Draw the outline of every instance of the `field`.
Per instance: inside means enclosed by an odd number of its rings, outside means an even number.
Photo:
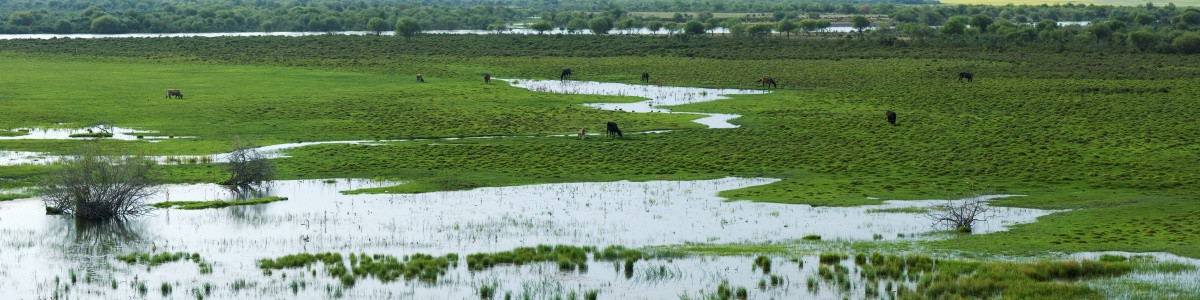
[[[518,136],[506,138],[398,141],[367,145],[327,144],[295,148],[273,162],[280,179],[371,178],[398,183],[348,188],[350,194],[408,194],[554,183],[715,179],[728,177],[779,178],[777,182],[722,191],[717,195],[733,200],[840,208],[882,204],[884,200],[957,199],[976,194],[1020,194],[991,201],[996,206],[1056,210],[1034,222],[1014,225],[1008,231],[943,238],[868,242],[873,249],[914,249],[972,257],[1048,257],[1063,253],[1112,251],[1160,252],[1200,259],[1200,191],[1200,145],[1197,134],[1200,57],[1173,54],[1063,53],[1033,49],[1018,51],[859,48],[837,44],[800,46],[802,42],[746,42],[747,52],[717,39],[664,43],[660,37],[493,37],[419,36],[408,42],[390,37],[319,36],[290,38],[205,38],[0,41],[2,128],[111,125],[178,137],[160,142],[104,140],[0,140],[0,150],[69,154],[82,145],[94,144],[116,151],[156,156],[211,155],[228,151],[234,137],[265,145],[300,142]],[[497,78],[554,79],[562,68],[573,68],[577,80],[636,83],[642,71],[664,85],[756,89],[755,79],[769,75],[781,84],[774,92],[670,107],[674,111],[740,114],[736,129],[709,129],[692,121],[698,115],[637,113],[597,110],[580,104],[642,101],[633,97],[567,95],[529,91],[496,80],[484,85],[481,73]],[[845,246],[839,240],[820,247],[796,240],[792,245],[705,245],[679,248],[691,254],[743,255],[754,252],[785,256]],[[1003,263],[961,263],[937,272],[951,273],[973,268],[1039,282],[1036,290],[1016,292],[1033,297],[1050,290],[1064,298],[1104,296],[1095,291],[1063,287],[996,270],[1017,268]],[[164,181],[171,183],[217,183],[227,176],[219,163],[198,163],[163,166]],[[1,188],[35,186],[52,165],[0,166]],[[627,133],[624,139],[574,138],[579,128],[599,133],[610,120]],[[975,73],[974,83],[958,82],[954,75],[967,69]],[[185,99],[163,99],[167,88],[181,89]],[[900,115],[896,127],[884,121],[887,109]],[[1128,273],[1106,265],[1097,272]],[[932,282],[928,292],[953,282]],[[656,134],[627,134],[653,130],[671,130]],[[263,205],[300,205],[292,200]]]

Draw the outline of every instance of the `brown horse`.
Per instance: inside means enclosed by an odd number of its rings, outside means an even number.
[[[175,97],[181,99],[183,98],[183,96],[179,89],[168,89],[166,95],[167,98],[170,98]]]
[[[423,83],[425,82],[422,75],[417,73],[416,78],[419,83]]]
[[[959,73],[958,74],[958,79],[961,83],[964,78],[969,82],[973,82],[973,74],[969,72],[961,72]]]
[[[767,87],[768,85],[772,88],[776,88],[777,86],[775,81],[771,78],[767,77],[764,77],[757,81],[756,82],[762,83],[762,87]]]
[[[650,76],[648,73],[644,72],[641,75],[641,81],[647,83],[650,81]]]
[[[887,110],[885,116],[886,114],[887,121],[892,125],[896,125],[896,120],[897,116],[896,113],[891,110]]]
[[[490,84],[490,80],[491,78],[490,74],[485,73],[484,75],[483,73],[483,79],[484,77],[485,84]]]
[[[584,128],[580,128],[579,133],[578,131],[578,136],[580,140],[581,140],[585,139],[586,133],[586,129]]]

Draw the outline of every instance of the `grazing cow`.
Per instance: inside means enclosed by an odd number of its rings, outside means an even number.
[[[772,88],[776,88],[777,87],[776,83],[773,79],[768,77],[765,77],[755,82],[760,82],[762,83],[762,87],[767,87],[768,85]]]
[[[484,77],[485,84],[490,84],[490,80],[491,78],[490,74],[485,73],[484,75],[483,73],[483,79]]]
[[[581,140],[585,139],[586,133],[586,129],[584,128],[580,128],[579,133],[578,131],[578,136],[580,140]]]
[[[568,68],[563,70],[560,75],[560,80],[564,80],[564,81],[569,78],[572,74],[572,70]]]
[[[644,72],[641,75],[641,81],[647,83],[650,81],[650,77],[648,73]]]
[[[618,127],[616,123],[612,122],[607,122],[606,138],[607,137],[611,137],[614,135],[623,138],[623,136],[621,131]]]
[[[416,78],[419,83],[423,83],[425,82],[422,75],[417,73]]]
[[[897,116],[896,113],[891,110],[887,110],[885,116],[886,114],[887,121],[892,125],[896,125],[896,120]]]
[[[166,93],[166,98],[170,98],[175,97],[181,99],[183,98],[183,96],[179,89],[168,89]]]
[[[961,72],[959,73],[958,74],[958,79],[961,83],[964,78],[969,82],[973,82],[973,74],[969,72]]]

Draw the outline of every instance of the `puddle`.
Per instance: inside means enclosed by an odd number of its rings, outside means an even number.
[[[12,130],[13,132],[26,133],[26,134],[14,136],[0,136],[0,140],[33,139],[57,139],[61,140],[78,139],[97,139],[94,137],[73,137],[70,135],[98,133],[105,132],[111,133],[112,137],[104,137],[104,139],[131,140],[146,140],[152,142],[173,138],[189,138],[191,137],[173,136],[163,136],[151,135],[157,133],[156,131],[138,130],[129,128],[115,127],[98,127],[76,128],[21,128]]]
[[[590,103],[584,105],[606,110],[648,113],[648,112],[697,114],[708,116],[694,121],[712,128],[736,128],[739,126],[727,122],[741,115],[729,114],[687,112],[674,112],[657,106],[668,106],[728,99],[725,95],[752,94],[765,94],[771,91],[757,90],[729,89],[718,89],[687,87],[644,85],[604,82],[544,80],[512,79],[497,79],[508,82],[512,85],[533,91],[566,94],[578,94],[640,97],[650,99],[645,101],[632,103]]]
[[[12,151],[0,150],[0,166],[6,166],[30,164],[50,164],[60,160],[64,157],[55,155],[49,155],[40,152]]]
[[[180,284],[175,295],[204,282],[216,283],[221,293],[234,293],[227,286],[235,279],[255,281],[259,287],[235,295],[282,295],[291,281],[264,277],[255,260],[303,252],[381,253],[399,256],[418,252],[431,254],[493,252],[540,244],[648,246],[677,244],[791,241],[815,233],[827,240],[872,240],[877,233],[885,240],[933,231],[928,220],[918,214],[882,214],[865,212],[871,208],[934,205],[945,201],[894,201],[882,206],[847,208],[816,208],[800,205],[724,201],[716,192],[771,183],[777,179],[724,178],[712,180],[548,184],[404,195],[343,195],[339,191],[391,185],[396,183],[361,180],[299,180],[274,182],[266,194],[286,197],[290,200],[261,205],[202,210],[164,210],[117,225],[83,227],[63,217],[44,215],[41,200],[28,199],[0,202],[0,288],[21,297],[47,296],[56,276],[64,279],[69,269],[91,270],[102,284],[94,289],[107,295],[133,295],[127,283],[134,275],[150,280],[153,296],[162,280]],[[490,276],[504,280],[562,285],[597,286],[604,293],[675,296],[686,290],[714,288],[719,276],[738,273],[704,271],[722,266],[715,262],[675,260],[688,275],[670,283],[625,284],[600,262],[586,275],[521,270],[535,266],[515,267],[471,275],[464,270],[450,272],[451,285],[423,286],[415,282],[382,284],[369,279],[344,292],[355,297],[391,298],[395,295],[466,295],[475,293],[476,283]],[[144,266],[131,267],[111,257],[136,250],[147,251],[154,246],[160,251],[196,252],[213,264],[213,274],[199,274],[194,263],[179,262],[146,270]],[[218,184],[168,185],[149,202],[230,199],[237,195]],[[987,224],[978,225],[977,232],[1003,231],[1005,225],[1028,222],[1051,211],[997,208]],[[325,294],[324,283],[308,286],[313,296]],[[320,273],[316,278],[293,274],[288,278],[318,281],[329,277]],[[124,283],[115,291],[106,287],[110,277]],[[82,283],[70,293],[87,293]],[[738,268],[749,268],[749,263],[737,262]],[[505,272],[528,273],[519,277]]]

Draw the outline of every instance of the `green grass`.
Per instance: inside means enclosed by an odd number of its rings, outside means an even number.
[[[932,210],[928,207],[901,207],[897,208],[877,209],[869,209],[865,212],[870,213],[897,213],[920,214],[927,213]]]
[[[188,210],[192,210],[218,208],[233,206],[251,205],[264,204],[279,201],[284,201],[289,199],[285,197],[270,196],[243,200],[232,200],[194,201],[168,201],[151,204],[151,206],[159,208],[173,208]]]
[[[596,133],[606,121],[618,122],[625,131],[674,129],[670,134],[632,135],[622,140],[546,137],[388,143],[384,145],[322,145],[288,151],[291,157],[274,161],[279,178],[379,178],[404,181],[403,185],[355,192],[407,193],[553,182],[710,179],[731,176],[782,178],[776,183],[720,193],[728,199],[831,206],[873,205],[889,199],[933,199],[973,192],[1029,195],[995,200],[997,205],[1074,210],[1055,213],[1006,232],[958,237],[927,244],[934,248],[1025,254],[1102,250],[1163,251],[1200,258],[1195,219],[1200,152],[1193,112],[1200,110],[1193,96],[1200,93],[1200,56],[1000,49],[942,49],[844,45],[821,41],[739,41],[700,38],[683,45],[636,37],[586,37],[569,40],[577,46],[561,51],[539,48],[545,43],[567,43],[551,37],[420,37],[409,43],[374,37],[316,37],[289,39],[268,38],[11,41],[0,59],[5,66],[0,102],[10,113],[0,128],[106,121],[115,125],[198,137],[151,143],[140,141],[87,141],[130,152],[157,155],[224,153],[232,136],[241,135],[268,144],[301,141],[569,133],[583,126]],[[709,130],[689,121],[697,116],[608,112],[582,107],[580,103],[636,101],[632,98],[536,93],[498,83],[483,85],[477,74],[516,78],[549,78],[568,65],[584,80],[634,82],[643,70],[671,85],[754,88],[754,77],[773,76],[785,87],[771,94],[737,96],[727,100],[678,106],[674,110],[741,114],[737,129]],[[227,177],[218,164],[190,164],[164,168],[166,182],[217,182]],[[50,167],[0,167],[0,186],[33,186]],[[5,140],[3,149],[66,153],[84,141]],[[957,83],[952,76],[963,69],[976,73],[975,83]],[[164,88],[182,88],[188,99],[161,99]],[[899,113],[899,126],[888,126],[881,115],[889,109]],[[467,43],[504,42],[495,48],[455,47]],[[426,85],[412,82],[415,73],[426,73]],[[825,46],[831,51],[794,51]]]
[[[11,193],[0,193],[0,201],[7,201],[17,199],[29,198],[35,196],[35,194],[31,192]]]

